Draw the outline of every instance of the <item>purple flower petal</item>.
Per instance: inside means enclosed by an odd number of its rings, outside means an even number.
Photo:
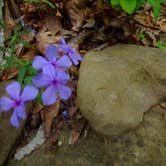
[[[19,99],[20,95],[21,88],[19,83],[18,82],[14,82],[10,84],[6,87],[6,91],[8,95],[12,98],[16,100]]]
[[[14,113],[18,115],[16,116],[20,119],[25,120],[26,118],[26,113],[25,106],[23,105],[21,105],[19,106],[14,109]]]
[[[67,56],[62,56],[58,61],[57,59],[57,63],[58,67],[62,67],[67,68],[71,67],[72,64],[70,60]]]
[[[43,87],[46,86],[50,84],[50,81],[48,76],[44,74],[39,74],[35,76],[32,78],[33,83],[35,86],[41,88],[39,87]]]
[[[60,40],[60,44],[65,45],[66,45],[66,43],[64,39],[65,38],[61,38]]]
[[[75,53],[70,53],[69,56],[73,62],[75,64],[73,65],[78,65],[79,63],[80,60],[81,62],[82,58],[79,54]]]
[[[46,47],[45,52],[45,54],[48,60],[51,61],[55,61],[57,57],[58,53],[58,49],[54,44],[50,44]]]
[[[44,105],[51,105],[55,103],[56,101],[56,90],[54,86],[50,86],[43,92],[42,97],[42,98]]]
[[[19,127],[19,119],[17,115],[16,111],[14,111],[10,119],[10,123],[13,124],[11,125],[17,128]]]
[[[24,101],[22,102],[29,101],[35,99],[38,93],[38,89],[33,86],[26,86],[23,91],[21,97],[21,99]]]
[[[66,44],[66,43],[64,39],[61,39],[60,42],[59,47],[63,53],[65,55],[69,57],[74,64],[74,65],[78,65],[79,63],[80,60],[81,62],[82,58],[76,51],[72,46]]]
[[[55,78],[58,72],[52,65],[47,65],[47,66],[43,68],[43,74],[47,75],[49,78],[51,80]]]
[[[71,89],[67,86],[60,84],[57,86],[57,88],[59,92],[60,97],[65,100],[67,100],[71,95]]]
[[[56,79],[60,82],[65,84],[70,78],[69,74],[68,74],[63,71],[59,71],[57,75],[57,78]]]
[[[0,100],[0,106],[3,111],[8,111],[12,108],[14,107],[14,101],[7,97],[2,97]]]
[[[43,68],[43,66],[48,65],[46,64],[50,64],[49,63],[46,59],[41,56],[36,56],[33,61],[32,65],[35,69],[39,70]]]

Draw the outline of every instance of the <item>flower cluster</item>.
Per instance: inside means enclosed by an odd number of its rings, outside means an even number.
[[[10,121],[13,126],[17,128],[19,127],[19,124],[20,120],[24,120],[26,117],[25,106],[25,102],[30,101],[35,99],[38,93],[38,89],[33,86],[26,86],[23,90],[22,94],[20,96],[21,89],[20,84],[17,82],[13,82],[6,87],[6,91],[7,93],[11,98],[6,97],[2,97],[0,101],[0,105],[2,110],[5,112],[9,111],[10,109],[14,108],[14,110],[11,117]]]
[[[20,120],[24,120],[26,117],[25,102],[33,100],[37,97],[38,93],[38,88],[42,88],[43,92],[42,93],[42,98],[43,104],[48,106],[53,104],[59,99],[65,100],[69,99],[72,93],[71,88],[67,84],[70,79],[70,77],[66,70],[72,66],[72,62],[74,65],[78,65],[82,58],[76,51],[72,46],[66,44],[65,40],[61,38],[59,45],[57,46],[50,44],[46,47],[45,52],[45,58],[39,55],[35,56],[35,57],[32,63],[33,68],[34,68],[40,72],[32,78],[33,85],[29,85],[24,88],[22,93],[20,96],[21,88],[19,82],[14,82],[10,84],[6,87],[6,93],[12,98],[4,97],[0,98],[0,106],[1,110],[5,112],[10,110],[10,109],[14,108],[10,121],[14,127],[18,128]]]

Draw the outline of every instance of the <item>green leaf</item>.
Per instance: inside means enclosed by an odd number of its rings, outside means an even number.
[[[155,23],[160,15],[160,4],[158,5],[156,5],[153,9],[154,17],[155,21]]]
[[[145,1],[143,0],[137,0],[136,10],[137,9],[139,9],[143,3]]]
[[[28,74],[29,75],[33,76],[37,74],[39,72],[31,66],[29,66],[27,70]]]
[[[123,10],[125,10],[128,14],[132,14],[136,8],[137,4],[137,1],[135,0],[120,0],[120,4]]]
[[[162,1],[163,3],[163,0],[147,0],[147,4],[148,2],[153,8],[153,12],[155,21],[157,21],[157,19],[160,15],[160,5]]]
[[[24,85],[31,85],[32,83],[32,76],[27,76],[24,80]]]
[[[120,0],[111,0],[111,4],[114,6],[116,6],[120,4]]]
[[[160,40],[156,43],[156,47],[160,48],[161,49],[166,49],[166,44],[161,40]]]
[[[32,45],[28,42],[24,40],[20,40],[20,44],[21,42],[25,47],[30,48],[32,48]]]
[[[26,71],[26,67],[21,67],[19,71],[18,77],[18,81],[21,85],[23,82],[23,81]]]
[[[55,7],[50,1],[46,0],[41,0],[46,3],[51,7],[54,9],[55,9]]]
[[[43,105],[44,105],[42,99],[41,91],[40,93],[39,91],[37,98],[36,96],[36,101]]]

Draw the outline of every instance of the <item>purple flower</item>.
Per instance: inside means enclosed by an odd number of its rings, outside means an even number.
[[[36,56],[33,61],[32,65],[35,69],[39,70],[46,66],[51,64],[53,66],[57,69],[62,68],[67,68],[71,67],[72,64],[69,58],[66,56],[65,55],[59,58],[58,57],[58,49],[55,45],[51,44],[50,44],[46,47],[45,52],[46,58],[45,58],[41,56]]]
[[[44,104],[47,105],[51,105],[55,103],[58,96],[59,97],[62,99],[67,100],[71,95],[71,89],[67,86],[66,85],[68,81],[70,78],[68,74],[63,71],[59,70],[55,70],[54,66],[48,65],[47,66],[43,68],[43,72],[42,73],[37,75],[33,77],[33,83],[38,87],[47,87],[45,91],[42,94],[42,99]]]
[[[67,111],[64,111],[63,110],[62,115],[65,119],[69,117],[69,113]]]
[[[66,44],[65,40],[62,38],[60,41],[60,43],[58,47],[60,48],[64,55],[64,56],[68,56],[74,64],[74,65],[78,65],[79,63],[80,60],[81,62],[82,58],[80,55],[80,54],[77,53],[75,49],[71,46]]]
[[[13,126],[17,128],[19,127],[19,123],[22,118],[23,121],[26,117],[25,102],[35,99],[38,93],[38,91],[35,87],[31,86],[26,86],[23,90],[22,94],[20,96],[21,88],[21,87],[19,83],[18,82],[14,82],[10,84],[6,87],[6,91],[7,93],[11,98],[11,99],[7,97],[2,97],[0,100],[0,106],[3,111],[6,112],[13,108],[14,108],[14,110],[11,117],[10,121]]]

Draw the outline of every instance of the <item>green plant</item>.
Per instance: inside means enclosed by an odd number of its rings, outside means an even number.
[[[166,43],[165,43],[161,40],[160,40],[156,43],[156,47],[160,48],[161,49],[166,49]]]
[[[7,46],[6,48],[0,48],[1,51],[9,53],[8,54],[8,56],[5,60],[4,58],[5,64],[1,65],[4,69],[9,69],[13,67],[17,69],[19,73],[18,74],[18,80],[20,83],[21,84],[26,84],[24,85],[31,84],[32,77],[36,74],[37,74],[37,72],[33,67],[32,69],[32,64],[31,60],[24,60],[15,56],[16,50],[16,48],[17,44],[21,43],[22,44],[26,47],[28,48],[32,48],[32,46],[26,41],[21,39],[21,36],[29,32],[23,31],[21,26],[19,25],[17,25],[15,29],[13,31],[11,36],[5,41]]]
[[[164,3],[164,0],[109,0],[109,1],[111,5],[121,7],[123,10],[129,14],[131,14],[137,9],[139,9],[144,2],[148,3],[152,6],[154,15],[155,22],[156,21],[160,14],[160,6],[163,1]]]
[[[141,32],[137,34],[138,38],[141,40],[142,40],[146,37],[145,36],[143,32]]]

